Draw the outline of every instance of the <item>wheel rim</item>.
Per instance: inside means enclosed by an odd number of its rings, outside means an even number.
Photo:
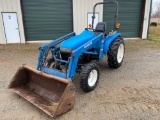
[[[124,55],[124,45],[121,43],[118,49],[117,59],[118,63],[121,63]]]
[[[88,84],[90,87],[94,86],[97,80],[97,75],[98,77],[97,69],[96,71],[95,69],[91,71],[88,78]]]

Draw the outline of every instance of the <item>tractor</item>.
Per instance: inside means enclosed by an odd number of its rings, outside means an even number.
[[[120,33],[116,31],[121,25],[117,23],[118,11],[118,1],[109,1],[107,2],[102,2],[95,4],[93,8],[92,25],[88,28],[87,28],[78,35],[74,32],[68,34],[50,42],[43,45],[39,48],[39,52],[37,66],[36,70],[26,65],[22,65],[18,70],[12,80],[9,86],[9,89],[26,99],[38,107],[51,116],[55,117],[64,113],[70,110],[74,107],[75,97],[75,88],[72,82],[74,79],[76,73],[80,73],[80,86],[85,92],[89,92],[95,89],[99,80],[100,72],[99,66],[95,63],[101,61],[106,56],[108,60],[108,66],[112,68],[117,68],[121,66],[123,61],[125,49],[124,41]],[[106,22],[98,22],[94,30],[95,9],[97,5],[105,4],[109,4],[112,3],[116,4],[116,10],[114,23],[113,28],[114,29],[106,33]],[[97,62],[91,62],[95,60]]]

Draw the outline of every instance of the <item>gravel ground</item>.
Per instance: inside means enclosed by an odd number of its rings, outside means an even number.
[[[152,120],[150,119],[159,120],[160,118],[160,54],[160,50],[155,43],[150,41],[134,40],[125,41],[126,45],[126,51],[124,61],[121,67],[117,69],[110,69],[107,64],[107,57],[102,61],[98,63],[101,72],[100,79],[98,85],[95,90],[89,93],[85,93],[80,89],[79,84],[79,75],[77,74],[75,79],[73,82],[76,88],[76,101],[74,109],[67,113],[57,118],[57,120],[109,120],[124,120],[133,119]],[[0,119],[5,120],[49,120],[53,119],[27,101],[17,95],[13,93],[7,89],[8,85],[16,71],[21,64],[26,64],[34,68],[36,67],[38,49],[41,44],[16,44],[12,45],[0,45]]]

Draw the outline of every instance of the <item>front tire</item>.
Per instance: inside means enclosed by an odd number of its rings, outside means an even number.
[[[122,37],[119,37],[115,39],[111,44],[109,48],[108,55],[108,65],[112,68],[116,68],[120,67],[123,61],[125,49],[124,41]]]
[[[98,65],[94,63],[92,63],[82,66],[81,75],[80,73],[81,79],[80,77],[81,81],[80,79],[80,85],[83,90],[83,91],[87,92],[91,92],[90,91],[94,90],[97,85],[99,78],[99,73],[100,75],[99,70],[99,69]]]
[[[54,58],[52,57],[48,59],[47,58],[47,62],[46,66],[49,68],[54,68],[55,62]]]
[[[56,69],[61,70],[60,65],[56,65],[55,62],[54,58],[53,57],[48,59],[47,58],[47,62],[46,67],[53,69],[55,68]]]

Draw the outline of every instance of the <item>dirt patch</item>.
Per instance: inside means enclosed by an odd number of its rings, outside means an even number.
[[[160,73],[160,49],[159,44],[152,41],[133,40],[135,41],[125,41],[126,47],[125,59],[122,65],[119,69],[110,69],[107,64],[107,58],[103,59],[103,61],[97,63],[100,67],[101,74],[100,79],[98,85],[95,90],[89,93],[85,93],[80,89],[79,80],[79,75],[77,74],[75,79],[73,82],[76,88],[76,101],[74,109],[67,113],[57,118],[57,120],[76,120],[90,120],[90,119],[94,120],[121,119],[125,120],[132,119],[143,119],[147,120],[154,119],[160,119]],[[21,64],[27,64],[35,69],[37,60],[38,53],[38,49],[41,44],[27,44],[21,45],[17,44],[15,45],[0,45],[0,90],[1,94],[0,99],[0,113],[1,119],[6,120],[14,120],[12,119],[21,120],[21,119],[28,120],[32,119],[45,120],[49,120],[53,119],[27,101],[17,95],[13,93],[7,89],[8,85],[16,71]]]

